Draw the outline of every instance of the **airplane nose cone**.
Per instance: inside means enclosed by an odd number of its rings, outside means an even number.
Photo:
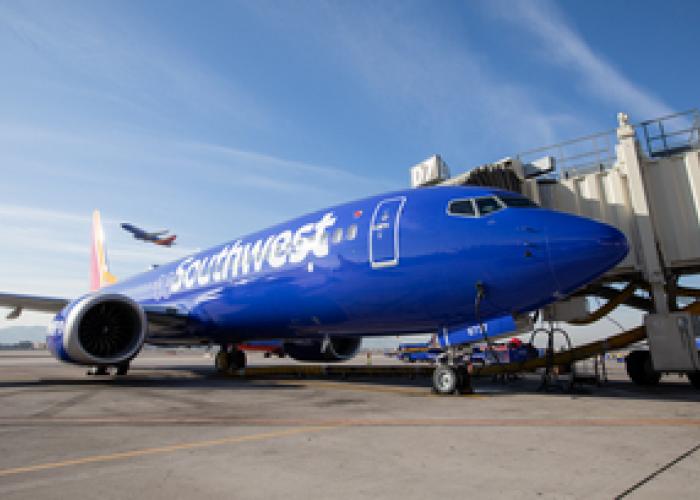
[[[548,228],[548,236],[550,264],[561,294],[566,295],[597,278],[612,268],[625,258],[629,249],[627,240],[623,233],[612,226],[581,217],[562,214],[562,217]]]

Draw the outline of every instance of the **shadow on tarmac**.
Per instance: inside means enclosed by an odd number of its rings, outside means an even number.
[[[162,390],[191,389],[238,391],[282,390],[289,391],[307,388],[310,382],[333,382],[335,387],[342,388],[341,384],[347,384],[347,389],[361,390],[363,385],[393,389],[410,388],[425,389],[426,395],[430,395],[430,378],[422,376],[412,377],[371,377],[356,375],[346,377],[336,376],[295,376],[291,370],[289,375],[261,376],[246,378],[218,374],[209,367],[185,366],[168,367],[135,367],[127,376],[88,376],[84,378],[44,377],[33,380],[0,381],[0,388],[79,387],[116,387],[157,388]],[[665,401],[700,401],[700,391],[694,388],[684,378],[673,381],[663,381],[657,386],[642,387],[627,381],[609,381],[601,386],[577,384],[572,391],[562,382],[542,389],[540,376],[533,374],[528,374],[514,380],[495,381],[490,378],[475,378],[473,384],[476,394],[489,397],[505,397],[521,395],[548,395],[554,397],[583,398],[590,397],[599,398]]]

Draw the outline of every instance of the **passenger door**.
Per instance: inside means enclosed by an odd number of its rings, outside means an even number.
[[[396,266],[399,260],[399,241],[400,219],[406,197],[396,197],[383,200],[379,202],[374,211],[370,222],[369,249],[370,264],[373,269]]]

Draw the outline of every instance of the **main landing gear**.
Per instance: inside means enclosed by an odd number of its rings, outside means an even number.
[[[93,366],[88,369],[86,373],[87,375],[96,376],[105,376],[110,375],[110,367],[101,365],[99,366]],[[130,366],[130,361],[125,362],[115,366],[116,370],[115,374],[118,376],[124,376],[128,373]]]
[[[469,394],[473,393],[473,389],[471,385],[471,376],[469,372],[468,367],[463,355],[458,355],[454,348],[450,348],[447,354],[439,359],[433,372],[432,383],[432,391],[437,394],[443,395],[456,394]]]
[[[93,366],[87,369],[86,375],[97,376],[104,376],[109,375],[108,367],[104,366]]]
[[[218,372],[224,374],[230,371],[234,371],[245,368],[246,364],[246,356],[245,352],[236,348],[235,346],[229,350],[228,346],[222,345],[220,350],[215,357],[215,367]]]

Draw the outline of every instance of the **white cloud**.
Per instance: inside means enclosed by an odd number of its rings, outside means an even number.
[[[469,45],[468,40],[460,40],[459,45],[444,37],[440,27],[414,19],[399,8],[374,8],[328,12],[332,35],[339,43],[333,47],[342,50],[344,64],[370,88],[386,102],[400,102],[399,106],[415,110],[414,123],[428,134],[453,138],[477,131],[483,136],[507,137],[508,142],[523,145],[552,141],[556,136],[556,124],[566,117],[558,113],[543,110],[529,89],[494,73],[487,58]]]
[[[131,188],[133,181],[124,177],[123,172],[138,165],[145,166],[138,173],[143,176],[156,167],[167,168],[170,173],[179,172],[215,183],[275,192],[326,194],[329,187],[341,183],[358,191],[374,191],[391,188],[392,184],[385,180],[352,173],[338,167],[319,165],[224,145],[190,141],[142,132],[137,134],[125,132],[105,134],[99,131],[58,129],[14,123],[0,122],[0,156],[11,171],[24,173],[31,171],[38,175],[73,179],[82,183],[88,181],[113,187]],[[64,153],[36,157],[37,151],[25,151],[40,142],[47,149]],[[172,180],[159,175],[159,186],[167,185]],[[98,172],[92,164],[104,165]],[[125,168],[117,168],[120,161]],[[138,156],[134,157],[133,151],[138,151]]]
[[[620,107],[619,111],[631,113],[638,119],[648,119],[668,114],[672,112],[670,107],[651,93],[631,81],[610,62],[595,52],[579,33],[573,28],[559,8],[549,0],[540,1],[513,1],[488,3],[492,12],[525,30],[539,42],[539,50],[546,60],[575,73],[578,81],[584,86],[586,90],[599,99]],[[632,47],[628,50],[638,50]]]
[[[90,216],[78,214],[57,210],[48,210],[34,207],[6,204],[0,204],[0,215],[5,223],[11,219],[23,221],[55,221],[81,223],[86,223],[90,221]]]
[[[5,48],[4,57],[23,57],[49,65],[57,64],[61,66],[60,78],[50,76],[47,81],[37,82],[43,85],[65,86],[65,79],[70,75],[78,75],[77,82],[64,89],[70,92],[77,92],[111,101],[118,106],[149,114],[155,118],[174,107],[186,108],[189,113],[201,113],[229,111],[250,126],[258,125],[269,118],[269,110],[262,111],[254,96],[249,94],[202,65],[195,58],[188,58],[177,52],[161,39],[155,27],[139,25],[142,21],[137,13],[130,12],[128,6],[116,7],[109,9],[85,9],[78,5],[64,5],[59,9],[47,9],[43,3],[26,3],[20,4],[0,3],[0,35],[4,35]],[[94,86],[95,81],[102,82],[99,87]]]
[[[337,167],[319,165],[279,157],[263,153],[243,150],[221,145],[204,143],[184,142],[179,144],[183,149],[188,150],[198,156],[202,154],[212,155],[219,161],[230,167],[235,166],[244,167],[246,171],[254,171],[260,169],[267,170],[267,174],[275,174],[281,176],[293,176],[303,179],[303,183],[299,185],[292,185],[292,190],[307,189],[315,183],[325,183],[330,180],[334,182],[349,182],[366,187],[381,188],[389,188],[389,182],[352,173]],[[266,174],[262,186],[273,180]],[[274,183],[270,185],[278,189],[287,189]]]

